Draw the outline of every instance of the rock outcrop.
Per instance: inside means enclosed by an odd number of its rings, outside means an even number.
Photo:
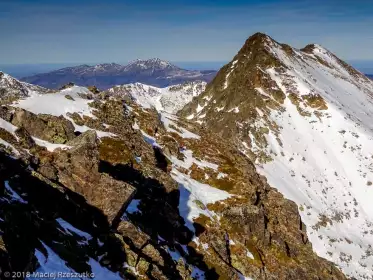
[[[44,115],[42,114],[36,115],[26,110],[17,108],[14,112],[11,117],[11,123],[15,126],[22,127],[26,130],[32,135],[43,140],[58,144],[63,144],[72,139],[76,137],[74,133],[75,129],[73,125],[70,121],[66,119],[62,116],[58,117],[49,115]]]

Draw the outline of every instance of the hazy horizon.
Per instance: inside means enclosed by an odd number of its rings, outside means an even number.
[[[3,0],[1,4],[0,25],[7,27],[0,29],[1,46],[0,57],[1,64],[55,63],[72,63],[80,64],[90,61],[127,61],[139,57],[159,57],[170,61],[205,62],[229,61],[237,52],[249,36],[257,32],[266,33],[276,40],[300,48],[310,43],[318,43],[330,50],[343,60],[373,60],[373,39],[371,29],[373,25],[373,4],[367,1],[329,0],[321,1],[301,0],[296,2],[288,0],[277,0],[261,1],[257,0],[207,1],[198,0],[184,1],[157,1],[143,0],[134,2],[126,1],[117,1],[83,0],[79,1],[67,0],[63,2],[40,0],[36,1],[26,0]]]

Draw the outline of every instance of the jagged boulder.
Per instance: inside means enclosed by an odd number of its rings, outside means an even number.
[[[26,149],[30,149],[35,146],[35,142],[27,130],[23,127],[19,127],[15,132],[15,134],[18,138],[18,142],[22,147]]]
[[[16,139],[13,134],[12,134],[6,130],[0,127],[0,139],[1,139],[11,144],[13,144],[17,142]]]
[[[128,221],[122,221],[118,227],[119,237],[122,241],[122,246],[124,247],[129,265],[136,268],[140,274],[145,275],[150,270],[152,275],[157,279],[192,279],[190,267],[184,263],[181,265],[177,265],[168,254],[164,248],[159,244],[155,243],[151,237],[140,230],[133,224]],[[153,264],[151,268],[149,262]]]
[[[6,121],[10,122],[12,117],[12,110],[8,109],[10,108],[5,106],[0,106],[0,118],[4,119]]]
[[[99,172],[99,162],[98,139],[95,131],[87,131],[68,143],[73,148],[66,150],[60,150],[53,158],[52,164],[57,170],[58,181],[73,191],[78,193],[84,196],[88,203],[102,210],[107,217],[111,224],[116,218],[120,217],[123,206],[131,199],[135,191],[133,187],[123,182],[118,181],[105,174]]]
[[[94,94],[99,94],[101,91],[95,86],[88,86],[87,88]]]
[[[68,120],[61,116],[58,117],[50,115],[45,115],[41,114],[37,115],[23,109],[16,108],[13,114],[12,119],[12,124],[19,127],[23,127],[29,134],[35,137],[54,143],[63,144],[72,139],[76,137],[74,133],[75,129],[72,123]]]

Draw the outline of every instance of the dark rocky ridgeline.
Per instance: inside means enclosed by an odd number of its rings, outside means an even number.
[[[24,162],[10,157],[1,152],[0,177],[1,183],[1,208],[0,206],[2,240],[3,244],[1,268],[2,271],[34,271],[39,265],[35,256],[35,249],[48,256],[44,244],[48,246],[64,260],[66,264],[78,272],[90,272],[90,267],[86,264],[89,258],[95,258],[107,252],[112,261],[113,269],[125,260],[125,256],[120,246],[108,248],[99,245],[100,239],[107,239],[117,243],[116,237],[110,233],[110,225],[101,210],[89,205],[82,196],[59,185],[52,186],[31,173]],[[55,219],[61,219],[92,235],[93,239],[85,240],[79,236],[66,232]],[[6,189],[5,184],[9,185],[21,197],[18,201],[11,197]],[[82,245],[83,240],[86,245]]]
[[[185,146],[193,151],[193,155],[200,159],[207,159],[219,165],[219,171],[228,174],[229,179],[217,179],[217,172],[210,169],[201,169],[194,165],[188,170],[178,169],[187,174],[193,179],[236,195],[220,203],[207,205],[208,209],[217,213],[220,217],[219,222],[202,215],[194,223],[195,233],[201,243],[205,243],[205,248],[193,241],[189,244],[199,253],[203,255],[203,261],[219,275],[219,279],[240,279],[241,275],[249,275],[254,279],[345,279],[344,275],[331,263],[317,256],[312,250],[312,246],[308,240],[305,226],[302,222],[296,205],[267,184],[266,179],[258,174],[254,165],[250,160],[237,150],[234,144],[204,129],[182,120],[175,122],[179,125],[197,133],[201,138],[197,140],[183,138],[175,133],[165,133],[155,114],[134,109],[134,114],[140,127],[150,135],[158,135],[157,140],[167,155],[182,158],[175,147]],[[253,254],[253,258],[247,257],[247,249]],[[230,240],[234,240],[235,245],[230,244]]]
[[[161,149],[154,149],[144,141],[140,132],[133,129],[133,118],[125,112],[122,102],[118,101],[98,102],[92,105],[100,109],[97,115],[100,121],[89,119],[81,119],[80,121],[93,127],[104,129],[102,123],[109,125],[111,132],[119,136],[115,138],[104,137],[98,140],[96,133],[92,130],[76,136],[71,129],[72,123],[64,118],[42,115],[36,115],[22,109],[12,110],[7,107],[2,107],[1,116],[19,127],[16,132],[17,138],[3,130],[1,138],[6,140],[21,152],[20,159],[15,159],[6,154],[8,150],[2,150],[0,163],[1,201],[1,263],[0,267],[2,271],[36,271],[39,266],[36,256],[36,250],[48,257],[46,246],[51,249],[70,267],[78,272],[90,272],[89,259],[99,261],[101,265],[129,279],[137,277],[130,268],[134,267],[146,279],[190,279],[192,270],[184,261],[174,262],[168,250],[175,250],[176,246],[189,262],[212,275],[217,275],[204,262],[202,256],[190,248],[190,252],[181,246],[189,244],[193,236],[192,232],[187,228],[178,210],[179,193],[177,184],[169,176],[169,164]],[[73,148],[66,150],[58,149],[53,153],[35,144],[30,135],[55,143],[64,143]],[[91,236],[88,240],[78,235],[63,229],[56,219],[61,219]],[[140,201],[141,213],[123,215],[132,198]],[[135,156],[141,156],[141,166],[136,161]],[[18,201],[11,198],[14,191],[19,198]],[[9,184],[12,190],[7,189],[5,184]],[[28,153],[22,149],[28,149]]]
[[[106,209],[101,209],[91,206],[84,197],[57,183],[49,183],[32,174],[25,164],[19,160],[13,159],[1,151],[0,156],[0,180],[9,184],[14,191],[21,195],[22,202],[13,201],[3,184],[1,188],[0,227],[1,231],[0,264],[0,271],[33,271],[40,267],[34,253],[36,249],[48,257],[45,245],[52,249],[66,264],[77,272],[91,272],[91,268],[87,263],[91,257],[113,271],[119,271],[121,275],[127,279],[133,279],[137,278],[122,264],[127,263],[141,271],[151,279],[184,279],[191,272],[181,263],[175,263],[163,245],[178,244],[187,244],[191,241],[192,233],[183,226],[184,223],[177,210],[178,195],[176,190],[168,194],[160,183],[154,179],[147,179],[132,167],[114,166],[106,162],[101,163],[101,169],[118,178],[133,184],[138,188],[138,193],[135,198],[141,200],[140,208],[142,214],[135,214],[128,220],[115,220],[110,224],[107,217],[104,213]],[[87,240],[78,235],[67,232],[57,223],[56,219],[62,219],[77,228],[91,235],[91,239]],[[202,260],[202,256],[195,254],[194,258],[200,259],[199,264],[202,268],[208,269]],[[165,238],[164,244],[159,244],[159,237]],[[154,191],[147,192],[144,188]],[[101,199],[106,199],[101,194]]]
[[[274,81],[264,71],[269,68],[275,67],[279,68],[283,67],[283,63],[271,53],[271,50],[266,46],[275,41],[265,34],[260,33],[256,33],[246,40],[244,45],[231,61],[220,69],[213,81],[209,83],[204,93],[195,98],[180,111],[178,114],[185,117],[194,114],[197,118],[196,109],[199,105],[204,107],[198,114],[206,114],[204,125],[215,132],[229,138],[233,138],[239,133],[248,131],[250,126],[250,122],[254,122],[260,116],[255,108],[263,109],[265,113],[270,108],[278,108],[283,102],[285,98],[285,94],[279,89]],[[273,98],[269,98],[262,95],[255,89],[260,86],[270,93]],[[240,122],[246,125],[243,129],[238,129],[235,122]],[[233,109],[238,106],[240,108],[238,113],[228,110]],[[285,49],[289,46],[283,45]]]

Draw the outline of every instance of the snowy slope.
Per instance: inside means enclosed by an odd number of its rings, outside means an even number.
[[[171,86],[164,88],[159,88],[139,83],[123,85],[114,87],[108,90],[111,93],[115,95],[128,95],[139,104],[145,108],[155,107],[159,111],[165,111],[171,113],[175,113],[180,110],[183,106],[191,101],[193,97],[197,96],[205,90],[206,82],[200,81],[188,82],[183,84]]]
[[[274,159],[268,163],[258,164],[258,170],[267,177],[269,184],[278,189],[288,198],[296,202],[299,207],[302,219],[307,226],[308,236],[316,252],[321,256],[338,264],[347,275],[359,279],[373,279],[373,209],[372,205],[373,197],[373,126],[372,122],[373,116],[373,83],[355,71],[351,70],[328,51],[315,44],[309,52],[292,49],[296,55],[288,55],[276,42],[268,41],[267,49],[284,64],[283,69],[271,68],[264,70],[287,97],[281,106],[283,110],[271,110],[266,121],[265,117],[256,123],[257,128],[268,126],[271,121],[278,125],[279,131],[272,130],[265,136],[268,143],[267,147],[261,149],[254,136],[250,134],[252,141],[252,150],[257,153],[262,149]],[[324,100],[329,109],[320,111],[312,108],[301,102],[299,106],[304,113],[309,113],[309,116],[301,115],[296,105],[288,98],[291,93],[300,96],[318,93]],[[264,88],[257,88],[260,93],[269,95]],[[246,148],[250,145],[249,140],[243,143]]]
[[[93,129],[86,126],[77,125],[68,115],[68,113],[77,113],[82,116],[87,116],[93,118],[95,118],[92,111],[95,110],[88,105],[93,100],[88,100],[83,96],[91,93],[87,88],[75,86],[53,93],[47,93],[47,90],[42,88],[24,83],[6,74],[2,74],[0,78],[0,90],[3,86],[6,90],[7,95],[0,96],[0,101],[2,98],[11,97],[17,99],[11,106],[21,108],[36,114],[47,114],[57,116],[63,116],[72,122],[76,131],[83,132]],[[50,151],[53,151],[58,148],[67,149],[72,147],[62,144],[55,144],[32,136],[37,145],[45,147]],[[0,119],[0,128],[1,128],[7,131],[17,138],[15,131],[18,128],[1,118]],[[4,145],[13,150],[15,154],[19,153],[11,144],[0,138],[0,144]],[[115,136],[112,133],[96,130],[98,137]],[[73,99],[66,98],[67,96]]]
[[[64,115],[65,117],[68,112],[72,113],[76,112],[82,115],[86,115],[91,117],[95,117],[92,114],[92,108],[88,104],[92,101],[81,97],[82,94],[89,94],[90,92],[87,88],[83,87],[73,86],[73,87],[65,89],[53,94],[41,94],[37,92],[32,92],[27,98],[19,100],[14,107],[19,107],[32,112],[36,114],[48,114],[56,116]],[[73,100],[66,98],[66,96],[70,96]]]
[[[36,114],[46,114],[56,116],[63,116],[72,122],[76,130],[82,133],[88,130],[94,130],[86,126],[81,126],[76,124],[73,119],[68,116],[69,113],[78,113],[81,117],[86,116],[96,119],[93,113],[93,108],[88,105],[92,100],[87,99],[86,96],[92,93],[85,87],[74,86],[55,92],[50,92],[46,89],[36,86],[21,82],[7,74],[0,72],[0,100],[5,100],[10,96],[14,101],[10,106],[21,108]],[[53,151],[58,148],[67,149],[71,147],[61,144],[55,144],[33,137],[34,141],[40,146],[46,147],[49,151]],[[0,117],[0,127],[11,133],[17,138],[14,132],[18,128]],[[115,136],[112,133],[96,130],[98,137],[106,137]],[[0,143],[11,148],[15,153],[19,152],[9,143],[0,138]],[[2,87],[5,91],[1,91]]]
[[[76,131],[83,132],[91,129],[90,127],[77,125],[72,118],[68,116],[68,113],[77,113],[81,116],[87,116],[92,118],[96,118],[93,113],[94,109],[88,105],[93,100],[86,99],[84,96],[91,93],[86,87],[73,86],[54,93],[46,94],[42,94],[39,92],[32,92],[25,98],[19,100],[11,105],[14,107],[18,107],[36,114],[47,114],[57,116],[63,116],[72,122]],[[113,136],[111,133],[96,130],[98,137]],[[59,146],[49,146],[49,148],[54,149]],[[43,144],[40,139],[39,144]]]

